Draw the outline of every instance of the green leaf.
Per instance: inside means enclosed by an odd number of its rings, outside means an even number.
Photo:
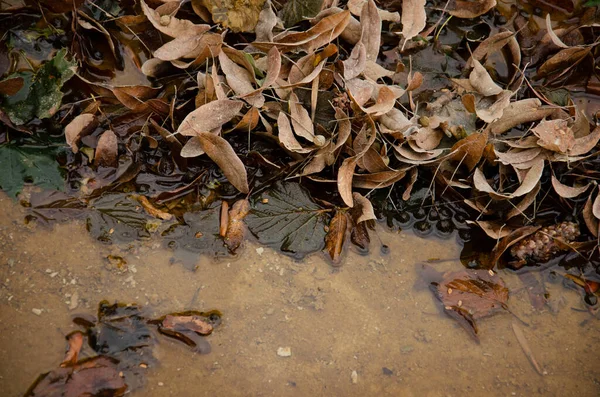
[[[600,0],[590,0],[584,4],[585,7],[589,7],[598,6],[600,5]]]
[[[35,74],[29,71],[16,73],[6,78],[22,77],[24,80],[24,85],[18,93],[12,96],[1,96],[0,106],[9,117],[14,124],[19,125],[25,124],[35,118],[41,119],[50,117],[55,114],[61,105],[63,94],[60,87],[74,75],[76,63],[74,60],[71,61],[65,60],[66,50],[62,49],[55,55],[53,59],[45,63]]]
[[[299,258],[303,257],[308,253],[318,251],[324,247],[325,229],[328,219],[327,210],[323,208],[313,201],[307,190],[296,183],[289,183],[277,182],[273,188],[253,198],[251,213],[244,219],[251,232],[258,238],[261,243],[274,246]]]
[[[26,183],[41,187],[45,189],[64,190],[64,181],[57,163],[54,158],[55,152],[45,153],[41,153],[40,150],[9,145],[0,146],[0,189],[4,190],[10,197],[17,197]]]
[[[285,27],[291,27],[302,21],[302,20],[312,18],[318,14],[322,7],[323,0],[289,0],[284,6],[282,10],[282,17]]]

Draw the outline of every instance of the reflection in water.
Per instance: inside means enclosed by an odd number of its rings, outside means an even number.
[[[429,288],[414,288],[418,280],[416,264],[432,258],[444,259],[433,265],[438,272],[461,270],[458,247],[451,240],[420,239],[407,232],[396,234],[378,230],[382,242],[391,248],[387,256],[376,251],[368,257],[349,252],[339,268],[333,268],[317,254],[300,262],[248,242],[237,258],[197,259],[195,272],[170,261],[172,253],[153,241],[119,247],[102,245],[91,239],[82,223],[56,225],[52,230],[24,224],[22,210],[4,196],[0,196],[0,334],[0,352],[4,363],[0,368],[0,388],[5,396],[21,396],[38,375],[58,366],[66,348],[64,336],[78,328],[71,323],[73,314],[95,313],[99,300],[138,302],[153,316],[185,310],[222,310],[223,316],[219,330],[206,338],[213,350],[207,355],[196,354],[178,341],[162,338],[152,352],[158,361],[148,372],[148,385],[132,396],[271,395],[374,395],[413,396],[484,395],[524,395],[597,396],[600,392],[600,371],[595,363],[600,333],[598,321],[590,315],[577,291],[563,288],[561,281],[544,280],[550,303],[543,311],[534,310],[519,276],[506,270],[499,273],[509,290],[508,308],[530,326],[520,326],[535,358],[547,375],[539,375],[523,352],[512,328],[515,316],[504,312],[478,320],[480,344],[475,343],[456,322],[444,315]],[[107,259],[109,255],[124,258],[119,267]]]

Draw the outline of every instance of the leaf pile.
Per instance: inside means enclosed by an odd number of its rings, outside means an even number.
[[[244,222],[259,241],[298,256],[324,248],[335,263],[340,261],[348,238],[361,249],[369,249],[369,225],[375,218],[372,202],[379,189],[410,202],[415,184],[424,179],[437,194],[426,193],[434,200],[462,202],[473,215],[472,225],[503,245],[510,234],[531,226],[539,209],[553,200],[587,226],[587,236],[597,236],[600,213],[595,208],[600,199],[589,181],[597,177],[597,147],[600,131],[594,119],[598,110],[597,83],[591,72],[599,50],[595,39],[599,18],[597,9],[571,3],[555,7],[544,3],[533,9],[514,2],[404,0],[400,3],[351,0],[343,4],[319,1],[290,1],[280,8],[270,1],[141,1],[137,4],[111,4],[104,9],[91,2],[76,2],[51,25],[27,19],[8,34],[10,54],[24,48],[46,48],[60,25],[70,48],[70,56],[63,50],[42,52],[23,77],[15,67],[5,67],[1,83],[3,118],[14,131],[38,133],[33,117],[52,117],[53,127],[61,129],[70,151],[62,166],[68,170],[66,192],[84,203],[102,202],[102,194],[135,191],[144,195],[139,204],[160,223],[171,215],[177,224],[162,234],[184,236],[170,239],[173,245],[236,251],[246,236]],[[204,211],[220,217],[217,226],[194,231],[185,215]],[[454,230],[449,220],[438,217],[438,230]],[[432,225],[422,218],[412,223],[425,233]],[[63,84],[70,91],[69,102],[60,107]],[[215,215],[217,200],[233,207]],[[77,78],[67,82],[77,60]],[[108,211],[99,211],[111,231]],[[27,116],[15,111],[16,104],[28,110]],[[589,200],[583,207],[578,199],[586,193]],[[45,3],[56,13],[67,10]]]

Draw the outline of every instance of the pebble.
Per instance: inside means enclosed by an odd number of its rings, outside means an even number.
[[[158,382],[158,386],[162,386],[160,387],[164,386],[164,383],[163,382]]]
[[[79,301],[79,296],[77,291],[75,291],[72,295],[70,299],[69,308],[71,310],[73,310],[77,308]]]
[[[32,311],[34,314],[40,316],[42,314],[43,310],[41,309],[33,308]]]
[[[262,247],[258,247],[260,248],[256,248],[256,252],[260,255],[262,255],[264,251],[264,248]]]
[[[289,357],[292,355],[291,348],[289,347],[279,347],[277,351],[277,355],[281,357]]]
[[[358,382],[358,374],[356,370],[353,370],[351,374],[351,380],[353,384],[357,384]]]

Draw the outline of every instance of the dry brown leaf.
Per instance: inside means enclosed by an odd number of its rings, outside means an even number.
[[[225,74],[227,83],[238,96],[244,97],[245,100],[253,106],[259,108],[264,105],[265,99],[263,95],[257,92],[252,85],[253,77],[246,69],[233,62],[223,50],[218,56],[221,68]]]
[[[338,264],[340,260],[343,246],[346,236],[346,232],[348,224],[348,217],[346,212],[338,210],[330,222],[328,232],[325,238],[325,248],[327,251],[334,264]]]
[[[576,65],[584,59],[591,51],[593,47],[569,47],[571,48],[564,49],[560,51],[545,62],[537,69],[537,78],[543,78],[555,72],[559,71],[563,73]]]
[[[259,16],[266,0],[247,0],[242,2],[234,0],[203,0],[203,5],[209,10],[212,15],[212,20],[216,23],[220,23],[223,27],[231,29],[234,32],[253,32],[259,20]]]
[[[485,96],[489,96],[496,95],[502,93],[503,89],[496,84],[491,77],[487,71],[479,61],[473,58],[473,69],[469,76],[469,81],[473,87],[481,94]]]
[[[353,178],[353,186],[357,188],[370,189],[377,189],[386,187],[390,186],[395,183],[402,179],[406,174],[406,169],[402,169],[398,170],[384,171],[383,172],[367,174],[355,174]]]
[[[246,232],[246,226],[243,220],[247,216],[250,211],[250,203],[246,198],[235,202],[229,211],[228,218],[228,226],[224,241],[231,253],[235,253],[244,240]]]
[[[156,50],[154,53],[155,58],[165,61],[169,61],[176,60],[180,58],[196,58],[202,50],[200,47],[200,43],[202,39],[203,35],[199,35],[195,36],[182,36],[168,42]]]
[[[390,77],[394,75],[393,71],[385,69],[385,68],[374,61],[367,60],[365,67],[363,71],[363,75],[367,78],[373,81],[376,81],[384,77]]]
[[[524,215],[524,211],[535,201],[538,193],[539,193],[541,186],[541,182],[538,182],[532,191],[526,194],[520,202],[516,204],[512,210],[508,212],[505,218],[507,220],[519,215]]]
[[[361,13],[360,19],[361,27],[361,41],[364,45],[366,54],[366,59],[372,61],[376,61],[381,47],[381,21],[376,4],[375,4],[374,0],[369,0],[364,3]]]
[[[360,16],[363,9],[364,5],[369,0],[349,0],[347,4],[348,9],[353,15]],[[384,10],[378,9],[379,16],[382,21],[400,22],[400,14],[397,12],[391,12]]]
[[[295,134],[312,142],[315,140],[314,125],[308,112],[300,102],[295,93],[292,93],[289,98],[289,104],[291,121]]]
[[[576,156],[583,155],[587,153],[595,147],[600,139],[600,126],[597,126],[589,135],[575,139],[575,143],[571,149],[568,153],[569,156]]]
[[[234,128],[234,130],[248,131],[252,131],[258,125],[259,119],[259,111],[256,107],[251,107],[242,118]]]
[[[155,207],[149,200],[146,196],[136,194],[131,196],[133,198],[138,201],[147,213],[152,216],[159,219],[165,220],[169,220],[173,218],[173,215],[167,212],[161,210]]]
[[[595,217],[593,208],[600,206],[600,203],[598,203],[598,198],[600,195],[596,196],[596,200],[592,201],[593,191],[589,196],[583,209],[582,214],[584,221],[588,229],[595,237],[599,236],[599,218]]]
[[[562,183],[552,174],[552,185],[556,193],[560,196],[564,198],[573,198],[578,196],[585,192],[590,187],[591,183],[586,184],[585,186],[573,187],[566,185]]]
[[[130,109],[134,110],[144,104],[145,101],[156,96],[162,89],[141,85],[137,85],[135,86],[122,86],[112,87],[111,90],[118,100],[124,105]]]
[[[343,73],[344,79],[349,80],[353,79],[358,76],[362,73],[366,65],[366,50],[364,45],[360,40],[354,47],[350,55],[347,59],[342,62],[344,68]]]
[[[229,205],[227,201],[223,200],[221,203],[220,214],[220,220],[219,235],[224,238],[227,234],[227,232],[229,224]]]
[[[184,158],[188,158],[197,157],[205,153],[201,147],[199,138],[196,136],[192,136],[183,146],[180,152],[180,156]]]
[[[363,222],[356,224],[352,227],[351,232],[351,242],[358,247],[363,250],[368,250],[368,248],[370,243],[370,239],[368,230],[367,226],[367,222]]]
[[[352,194],[354,201],[354,206],[352,210],[352,217],[355,224],[358,224],[370,220],[376,220],[377,218],[375,215],[374,210],[371,201],[359,193],[355,192]]]
[[[97,143],[96,149],[94,157],[94,162],[99,165],[109,167],[116,167],[118,164],[118,141],[117,137],[113,131],[107,129],[100,137]]]
[[[511,150],[508,152],[501,152],[495,149],[494,148],[494,152],[501,163],[507,165],[514,165],[522,163],[527,163],[535,159],[543,150],[539,147],[534,147],[534,148],[522,150],[521,149]]]
[[[360,23],[357,19],[352,16],[350,16],[348,23],[340,35],[342,39],[352,45],[354,45],[360,41],[362,29]],[[314,19],[315,21],[319,21],[322,19],[332,15],[337,14],[343,11],[340,7],[331,7],[321,11]],[[360,7],[357,15],[359,15],[362,10],[362,1]]]
[[[539,139],[537,143],[542,147],[549,150],[565,154],[572,149],[575,144],[575,140],[574,135],[566,120],[544,120],[531,130]]]
[[[541,226],[526,226],[518,229],[501,239],[492,250],[492,264],[495,265],[505,251],[512,246],[523,239],[539,230]]]
[[[314,150],[310,148],[305,148],[299,143],[295,137],[288,116],[284,112],[280,112],[277,120],[279,135],[278,135],[280,143],[288,150],[297,153],[308,153]]]
[[[486,13],[494,7],[496,6],[496,0],[449,0],[445,10],[451,15],[458,18],[470,19],[475,18],[481,15]]]
[[[554,112],[554,108],[543,108],[540,101],[536,98],[529,98],[510,103],[510,105],[504,109],[502,116],[500,118],[488,125],[486,130],[495,135],[501,134],[521,124],[540,120],[548,116]]]
[[[239,113],[243,106],[243,101],[225,99],[211,102],[200,107],[188,114],[182,122],[176,133],[186,136],[194,136],[203,132],[208,132],[218,128],[229,121]]]
[[[407,88],[406,86],[406,91],[412,91],[419,88],[422,85],[423,81],[423,75],[419,72],[418,71],[413,74],[409,74]]]
[[[257,48],[264,50],[270,49],[273,46],[277,46],[280,51],[285,52],[296,50],[303,50],[309,54],[313,53],[317,49],[331,42],[341,34],[348,23],[350,18],[350,11],[342,11],[323,18],[315,25],[307,31],[301,32],[284,33],[274,38],[272,42],[254,42],[253,45]]]
[[[426,17],[425,8],[426,0],[403,0],[402,5],[402,14],[401,18],[402,28],[402,34],[407,41],[418,35],[426,26]]]
[[[78,358],[80,352],[83,345],[85,335],[80,331],[75,331],[67,336],[69,347],[62,362],[61,361],[60,367],[68,367],[76,365]]]
[[[570,48],[557,36],[552,27],[551,17],[551,13],[547,13],[546,16],[546,26],[547,32],[551,39],[553,43],[557,46],[561,48]]]
[[[479,220],[474,222],[491,238],[497,240],[503,238],[515,230],[504,223],[502,223],[495,221],[481,221]],[[469,220],[468,223],[472,223]]]
[[[478,341],[478,331],[476,320],[493,314],[498,311],[506,308],[509,292],[502,279],[495,273],[491,273],[486,270],[469,270],[447,273],[439,283],[435,283],[437,298],[442,302],[446,314],[458,321],[465,330]]]
[[[184,19],[179,19],[173,16],[179,8],[179,4],[174,2],[165,4],[154,10],[147,5],[144,0],[140,2],[143,12],[155,28],[161,32],[171,37],[195,36],[206,32],[210,29],[210,25],[194,25],[191,21]]]
[[[510,105],[510,99],[514,94],[512,91],[505,90],[495,97],[485,98],[478,103],[476,109],[476,113],[479,118],[488,123],[494,122],[496,120],[501,118],[505,109]],[[488,98],[492,101],[489,104],[485,102]]]
[[[542,175],[544,167],[544,162],[543,158],[539,158],[534,163],[523,180],[522,184],[512,193],[498,193],[488,183],[482,171],[478,168],[476,168],[473,176],[473,182],[476,189],[482,192],[489,193],[491,197],[498,200],[509,199],[522,196],[528,193],[534,189]]]
[[[249,191],[246,168],[231,146],[226,140],[217,135],[207,132],[201,132],[197,134],[201,148],[219,167],[230,183],[242,193],[248,193]]]
[[[273,29],[279,21],[279,19],[273,10],[270,0],[267,0],[264,5],[259,15],[258,21],[255,28],[256,41],[261,42],[269,42],[273,40]]]
[[[361,106],[361,109],[367,114],[371,114],[375,116],[379,116],[389,112],[395,106],[396,96],[394,92],[389,88],[383,85],[379,90],[376,102],[375,104],[369,107],[365,108]]]
[[[279,76],[281,68],[281,55],[276,46],[269,50],[267,57],[267,69],[265,78],[261,86],[261,89],[265,89],[273,85],[277,80]]]
[[[78,153],[78,144],[82,137],[91,134],[95,130],[98,124],[97,118],[92,114],[80,114],[73,119],[65,128],[65,136],[67,144],[69,145],[74,153]]]
[[[337,183],[339,193],[343,200],[349,207],[353,207],[354,204],[352,194],[352,186],[354,173],[358,160],[357,156],[345,158],[338,170]]]
[[[463,164],[471,171],[475,168],[481,159],[488,141],[488,133],[474,133],[462,139],[453,145],[451,149],[452,159]]]

